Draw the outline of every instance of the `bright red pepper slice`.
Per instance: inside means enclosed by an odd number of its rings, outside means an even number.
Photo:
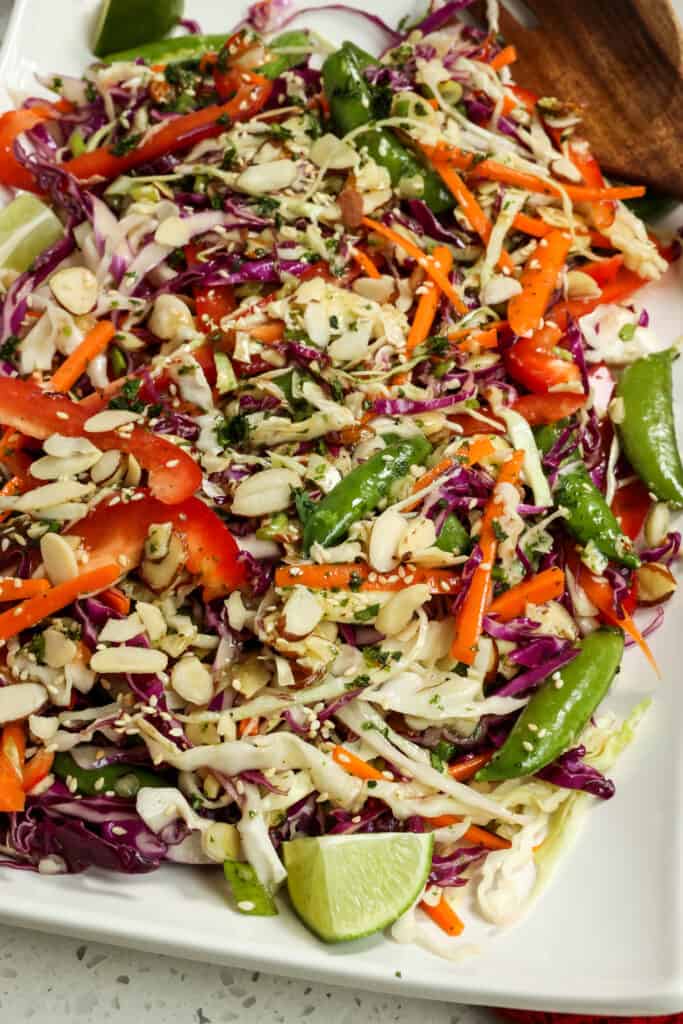
[[[562,332],[559,328],[548,325],[534,332],[532,336],[519,338],[507,352],[505,358],[506,366],[511,376],[529,390],[538,393],[545,393],[557,385],[580,381],[580,372],[576,364],[553,354],[553,350],[562,337]]]
[[[486,423],[467,413],[461,413],[450,417],[451,422],[457,424],[460,429],[458,432],[461,436],[467,437],[479,434],[499,433],[501,434],[505,433],[505,427],[501,422],[494,428],[491,421],[498,422],[494,416],[487,409],[481,410],[487,417]]]
[[[577,412],[585,404],[586,396],[569,392],[523,395],[510,407],[523,416],[531,426],[537,426],[554,423]]]
[[[123,156],[115,156],[109,147],[102,147],[74,158],[62,164],[63,168],[81,181],[96,177],[112,179],[142,164],[153,161],[164,155],[187,149],[204,139],[217,136],[226,129],[226,122],[250,120],[264,105],[272,92],[273,83],[262,76],[243,70],[235,77],[236,89],[231,99],[223,104],[210,106],[170,120],[140,145]]]
[[[623,265],[623,255],[619,253],[611,257],[595,261],[585,265],[582,270],[596,281],[602,289],[608,284],[612,283],[616,278],[618,273]]]
[[[14,154],[13,146],[16,139],[20,134],[31,129],[40,123],[55,116],[54,112],[49,107],[38,106],[29,109],[11,110],[0,116],[0,183],[6,186],[18,188],[34,192],[40,192],[31,173],[21,165]]]
[[[194,291],[196,318],[199,329],[208,334],[220,329],[220,323],[223,318],[233,312],[237,305],[232,286],[228,285],[208,287],[196,287]]]
[[[568,321],[570,316],[577,319],[595,310],[599,305],[619,302],[629,297],[647,282],[625,267],[621,267],[614,278],[604,286],[600,296],[594,299],[581,300],[577,299],[559,302],[546,313],[546,320],[551,320],[559,326],[563,331],[567,329]]]
[[[585,185],[592,187],[601,188],[606,185],[598,162],[591,152],[587,145],[569,145],[569,156],[572,162],[582,175]],[[589,204],[594,226],[601,231],[607,228],[614,222],[616,206],[615,201],[601,200]]]
[[[142,561],[145,541],[151,524],[171,521],[183,540],[186,551],[185,566],[189,572],[202,578],[205,600],[224,595],[246,583],[246,569],[244,563],[238,560],[239,547],[224,522],[200,499],[191,497],[177,505],[169,506],[157,500],[146,489],[139,489],[131,499],[123,502],[118,495],[105,498],[88,516],[69,529],[68,533],[81,538],[89,554],[88,569],[118,561],[124,571],[129,571]]]
[[[617,489],[611,505],[612,511],[620,521],[622,530],[631,540],[635,540],[640,533],[652,503],[647,487],[639,480],[635,480]]]
[[[149,483],[152,493],[164,504],[174,504],[184,501],[200,487],[202,478],[201,469],[189,454],[166,439],[143,427],[135,427],[130,433],[114,431],[88,433],[84,424],[93,414],[92,410],[85,408],[65,397],[46,395],[30,381],[10,378],[0,379],[0,422],[36,439],[43,440],[55,433],[73,437],[84,436],[102,450],[120,450],[132,454],[149,475]]]

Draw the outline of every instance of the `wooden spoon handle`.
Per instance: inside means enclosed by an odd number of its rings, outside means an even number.
[[[542,94],[568,100],[582,107],[585,131],[604,170],[615,178],[643,181],[657,191],[683,198],[683,33],[669,0],[574,0],[570,3],[558,3],[554,0],[527,0],[527,4],[540,20],[538,29],[524,29],[508,11],[501,8],[501,31],[507,41],[515,44],[519,55],[519,82]]]

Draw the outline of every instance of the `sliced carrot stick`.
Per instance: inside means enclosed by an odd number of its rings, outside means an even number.
[[[433,147],[429,151],[425,146],[425,151],[433,158],[440,160],[447,159],[457,170],[470,171],[478,177],[519,187],[535,193],[557,196],[563,191],[575,202],[592,202],[607,199],[619,199],[638,198],[645,195],[645,186],[592,187],[548,182],[528,172],[518,170],[490,159],[478,161],[474,154],[461,151],[454,147]]]
[[[415,314],[407,340],[406,349],[409,354],[425,341],[430,334],[432,326],[439,304],[441,294],[437,286],[432,280],[424,284],[424,291],[420,296]],[[449,274],[452,268],[452,254],[446,246],[440,246],[434,249],[432,257],[439,268],[445,275]]]
[[[277,320],[254,326],[249,328],[247,332],[251,338],[264,344],[273,344],[279,342],[284,336],[285,325],[283,321]]]
[[[464,446],[462,452],[458,452],[457,463],[469,467],[492,454],[495,449],[489,438],[484,437]],[[444,458],[416,481],[412,488],[412,493],[418,494],[456,464],[456,460]],[[421,503],[417,500],[415,503],[405,507],[404,511],[411,511]]]
[[[9,758],[4,754],[0,752],[0,812],[12,812],[23,811],[25,804],[25,796],[22,779],[17,773]]]
[[[495,349],[498,347],[498,333],[497,328],[493,327],[486,330],[476,331],[471,332],[467,338],[461,342],[458,346],[461,351],[471,353],[475,353],[482,350]]]
[[[619,626],[638,645],[657,675],[661,678],[661,672],[649,646],[630,615],[625,612],[621,618],[615,613],[612,588],[607,580],[594,576],[580,562],[576,571],[577,581],[593,604],[599,609],[604,618],[613,624]]]
[[[98,355],[105,351],[116,333],[116,329],[110,321],[100,321],[88,332],[83,340],[78,346],[66,359],[52,377],[50,389],[56,392],[68,392],[86,370],[90,362]]]
[[[332,756],[333,760],[348,773],[360,779],[379,781],[384,779],[383,774],[366,762],[349,751],[343,746],[338,745],[333,748]]]
[[[31,760],[25,765],[23,773],[23,787],[25,792],[29,792],[51,772],[55,754],[46,750],[41,750],[31,758]]]
[[[5,640],[36,624],[65,607],[80,596],[97,592],[110,586],[121,574],[121,567],[115,564],[110,564],[85,573],[63,583],[57,585],[34,597],[27,599],[10,610],[0,613],[0,639]]]
[[[440,901],[437,905],[431,905],[423,899],[420,903],[420,908],[448,935],[454,937],[460,935],[464,929],[464,924],[450,905],[443,894]]]
[[[447,337],[451,341],[460,341],[467,338],[473,334],[479,333],[484,334],[492,330],[498,331],[501,328],[507,326],[507,321],[502,320],[492,322],[481,328],[474,328],[470,327],[460,328],[448,333]]]
[[[457,311],[464,316],[468,310],[463,300],[447,277],[432,258],[399,233],[379,222],[368,217],[362,217],[364,226],[374,231],[408,253],[437,285],[448,298]]]
[[[250,717],[241,720],[238,724],[238,735],[240,738],[258,734],[259,729],[259,719],[256,717]]]
[[[562,569],[555,567],[539,573],[511,588],[493,601],[489,609],[489,613],[496,614],[503,622],[524,614],[527,603],[542,604],[560,597],[564,591],[565,583],[565,575]]]
[[[112,587],[104,591],[98,595],[99,600],[113,610],[127,616],[130,612],[131,602],[129,597],[116,587]]]
[[[508,45],[489,61],[489,66],[495,70],[499,70],[517,61],[517,51],[513,45]]]
[[[525,266],[520,279],[522,291],[510,299],[508,305],[508,319],[511,327],[515,334],[521,335],[537,329],[549,303],[560,273],[564,265],[571,242],[570,236],[559,230],[553,230],[545,238],[541,239]]]
[[[430,569],[407,565],[401,568],[401,572],[383,574],[372,572],[366,564],[360,563],[319,565],[310,563],[296,566],[282,566],[276,570],[275,583],[276,587],[287,587],[301,585],[314,589],[359,591],[364,592],[395,592],[413,584],[426,583],[434,594],[446,594],[455,592],[459,585],[459,577],[450,569]]]
[[[380,272],[373,261],[364,251],[357,247],[352,248],[352,256],[362,270],[364,270],[366,275],[371,278],[377,279],[381,277]]]
[[[470,842],[484,846],[489,849],[508,849],[511,845],[510,841],[488,830],[475,826],[470,826],[464,834],[462,838]],[[461,822],[463,817],[455,815],[445,814],[436,817],[424,819],[434,828],[447,827]]]
[[[50,589],[50,585],[49,580],[43,578],[33,579],[5,578],[0,580],[0,602],[17,601],[27,599],[43,593]]]
[[[418,479],[411,489],[411,493],[418,494],[450,469],[455,465],[454,460],[449,458],[445,458],[441,460]],[[420,505],[419,499],[410,505],[405,507],[404,511],[412,511]]]
[[[15,770],[19,779],[23,776],[26,746],[26,730],[23,722],[8,722],[3,728],[1,742],[2,753],[8,758]]]
[[[471,778],[493,758],[494,750],[483,752],[479,754],[465,757],[449,765],[448,772],[451,777],[462,782],[467,781]]]
[[[497,545],[492,521],[502,512],[502,506],[496,495],[499,485],[507,483],[516,483],[524,460],[524,451],[516,451],[500,469],[495,489],[483,515],[479,543],[482,555],[482,559],[474,572],[467,592],[456,617],[456,628],[451,653],[453,658],[468,665],[474,662],[478,642],[481,635],[483,618],[490,598],[493,564],[495,560]]]
[[[513,220],[513,226],[519,230],[533,237],[541,238],[548,234],[553,229],[552,226],[542,219],[533,217],[523,213],[518,213]]]
[[[488,244],[492,230],[492,224],[474,195],[467,187],[455,170],[445,161],[434,160],[434,167],[457,201],[470,225],[480,237],[484,243]],[[502,249],[498,262],[499,266],[510,271],[514,270],[514,265],[508,253]]]

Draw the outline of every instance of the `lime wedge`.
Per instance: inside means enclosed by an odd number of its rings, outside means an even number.
[[[62,224],[52,210],[29,192],[18,196],[0,211],[0,267],[9,268],[21,272],[25,271],[43,251],[59,239],[63,233]]]
[[[289,894],[297,914],[312,931],[326,942],[347,941],[371,934],[390,925],[415,902],[426,882],[431,866],[433,834],[384,833],[365,835],[345,835],[297,839],[283,844],[284,861],[287,869]]]
[[[184,8],[184,0],[103,0],[94,32],[93,52],[99,57],[121,50],[125,50],[163,37],[182,17]]]

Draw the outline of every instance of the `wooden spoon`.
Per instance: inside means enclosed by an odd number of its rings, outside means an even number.
[[[683,31],[669,0],[525,0],[526,6],[539,21],[535,28],[526,28],[501,4],[499,28],[507,43],[514,43],[520,59],[512,72],[521,84],[545,96],[553,96],[578,104],[583,111],[585,133],[604,171],[612,178],[643,182],[659,193],[683,198]]]

